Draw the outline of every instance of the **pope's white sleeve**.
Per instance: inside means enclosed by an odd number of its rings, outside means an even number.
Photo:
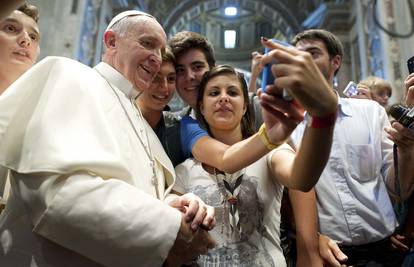
[[[14,173],[13,175],[18,193],[24,201],[34,225],[34,232],[53,242],[82,255],[105,266],[161,266],[174,242],[180,226],[181,218],[180,212],[133,186],[118,179],[103,179],[85,172],[80,172],[69,175],[64,175],[47,173],[27,174]]]
[[[188,166],[189,161],[184,161],[186,162],[182,163],[175,167],[176,177],[175,183],[173,187],[173,190],[182,194],[188,193],[188,184],[190,177]]]

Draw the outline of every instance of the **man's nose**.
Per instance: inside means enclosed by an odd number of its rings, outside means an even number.
[[[150,61],[154,64],[158,65],[158,67],[160,67],[162,62],[162,60],[161,51],[154,51],[150,56]]]
[[[23,30],[19,37],[18,42],[21,47],[27,47],[31,45],[31,39],[28,32],[24,31]]]
[[[194,71],[193,71],[190,67],[187,72],[187,76],[189,80],[194,80],[196,76]]]

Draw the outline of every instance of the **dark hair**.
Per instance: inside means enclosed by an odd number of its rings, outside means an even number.
[[[214,50],[212,45],[205,36],[195,32],[186,31],[182,31],[177,33],[171,37],[168,43],[171,48],[176,58],[177,58],[185,52],[190,49],[198,49],[202,51],[205,56],[210,68],[215,67],[215,61]]]
[[[339,55],[342,59],[343,55],[343,46],[340,40],[332,33],[326,30],[320,29],[309,29],[311,30],[306,30],[296,35],[291,42],[295,46],[299,41],[304,40],[319,40],[323,42],[329,54],[330,58],[331,59],[337,55]],[[339,68],[335,71],[335,76],[339,70]]]
[[[205,89],[208,82],[213,78],[218,76],[227,75],[235,75],[240,83],[244,98],[244,102],[246,106],[246,111],[242,118],[241,124],[241,128],[242,134],[243,139],[247,138],[255,133],[253,126],[253,116],[251,108],[249,107],[250,103],[248,95],[248,88],[245,80],[243,74],[238,72],[232,67],[228,65],[220,65],[214,67],[209,71],[205,73],[200,83],[197,97],[196,114],[197,119],[202,127],[206,129],[209,133],[211,135],[209,126],[201,112],[201,106],[203,99]]]
[[[176,62],[176,59],[172,51],[171,47],[169,47],[168,44],[162,54],[162,61],[165,62],[171,62],[174,66]]]
[[[30,17],[36,22],[38,22],[39,16],[39,12],[37,7],[33,5],[25,3],[25,4],[22,5],[16,10],[20,11]]]

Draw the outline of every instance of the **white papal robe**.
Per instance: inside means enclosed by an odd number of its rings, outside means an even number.
[[[173,244],[180,226],[181,213],[162,202],[174,183],[174,169],[155,134],[133,105],[137,92],[129,81],[109,65],[100,62],[94,69],[67,58],[48,57],[29,70],[0,96],[0,164],[12,170],[11,184],[12,192],[6,207],[0,218],[0,266],[72,266],[161,266]],[[152,180],[153,170],[148,154],[154,156],[156,180]]]

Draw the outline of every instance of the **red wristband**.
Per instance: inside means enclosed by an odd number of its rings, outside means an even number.
[[[318,128],[318,129],[322,128],[326,128],[330,127],[335,124],[336,119],[337,115],[337,109],[336,111],[323,117],[317,117],[315,116],[313,117],[309,115],[308,126],[312,128]]]

